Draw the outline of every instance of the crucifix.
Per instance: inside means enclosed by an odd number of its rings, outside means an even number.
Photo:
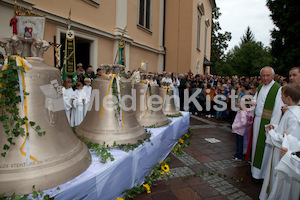
[[[56,41],[56,36],[54,36],[54,41],[53,43],[49,42],[50,45],[54,47],[54,63],[56,68],[59,68],[60,66],[59,62],[60,63],[59,51],[62,46],[62,44],[57,44]]]

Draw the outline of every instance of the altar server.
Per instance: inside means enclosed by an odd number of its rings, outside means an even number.
[[[300,142],[298,138],[286,132],[283,141],[280,155],[283,156],[275,169],[276,170],[275,181],[274,185],[268,198],[268,200],[274,200],[272,199],[281,200],[292,200],[300,198],[300,160],[299,156],[300,146]],[[300,131],[296,133],[300,136]]]
[[[84,118],[84,116],[85,110],[84,112],[85,105],[87,101],[87,96],[85,92],[83,90],[83,84],[80,82],[79,81],[76,85],[75,96],[74,104],[76,107],[75,122],[75,126],[76,126],[80,125]]]
[[[75,98],[74,93],[74,92],[71,86],[72,86],[72,80],[69,78],[65,78],[63,81],[63,86],[62,90],[64,103],[66,115],[69,123],[72,128],[75,124],[75,113],[74,102],[73,102]]]
[[[267,199],[269,194],[272,189],[274,184],[276,171],[274,169],[278,164],[280,160],[280,149],[282,146],[283,136],[285,131],[290,133],[300,140],[300,108],[298,105],[300,98],[300,84],[290,84],[282,87],[282,98],[283,102],[287,105],[287,109],[282,117],[278,126],[270,124],[266,126],[267,132],[267,136],[266,143],[272,145],[272,151],[269,160],[264,181],[262,187],[260,195],[260,199]]]
[[[87,78],[85,78],[84,81],[83,91],[86,93],[86,99],[87,99],[85,104],[84,105],[84,116],[85,118],[88,109],[91,95],[92,90],[91,83],[91,79]]]
[[[284,105],[281,99],[281,87],[278,83],[273,80],[275,73],[273,68],[268,66],[261,69],[260,74],[262,84],[258,86],[258,91],[255,96],[256,101],[256,105],[254,121],[253,128],[252,153],[252,160],[251,167],[252,177],[256,180],[263,179],[265,175],[266,170],[271,151],[271,145],[265,143],[265,125],[269,124],[278,125],[281,115],[281,107]]]

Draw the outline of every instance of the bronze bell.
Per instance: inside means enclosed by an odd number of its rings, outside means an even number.
[[[176,108],[173,96],[174,92],[170,87],[171,86],[161,86],[159,90],[159,94],[163,100],[162,105],[162,109],[164,114],[168,116],[169,115],[180,115],[180,113]]]
[[[159,88],[158,84],[153,84],[150,82],[141,81],[143,82],[138,83],[134,85],[134,89],[136,90],[136,104],[137,104],[135,113],[136,117],[141,125],[146,127],[153,126],[162,126],[168,123],[168,118],[163,114],[162,109],[156,110],[159,106],[161,109],[161,105],[156,103],[160,100],[156,98],[150,99],[150,92],[151,90],[151,95],[159,95]],[[151,107],[155,108],[157,108],[152,110]],[[151,86],[151,89],[147,88]]]
[[[61,89],[60,72],[57,68],[52,67],[39,60],[29,60],[28,62],[32,65],[32,69],[26,70],[25,77],[26,90],[29,94],[27,97],[28,117],[29,121],[34,121],[38,125],[47,133],[43,136],[39,136],[31,127],[30,132],[30,138],[29,153],[26,149],[27,141],[21,152],[20,148],[26,139],[20,135],[14,139],[15,145],[12,145],[4,157],[0,157],[0,194],[4,193],[8,196],[14,193],[21,195],[31,193],[34,184],[36,191],[48,189],[57,186],[74,178],[86,170],[89,166],[91,156],[87,147],[79,140],[70,127],[65,113],[63,101],[60,90]],[[2,124],[0,126],[0,147],[7,143],[7,136],[4,132]],[[19,104],[20,115],[25,116],[24,111]]]
[[[114,74],[104,74],[93,82],[93,91],[99,91],[100,97],[99,99],[92,103],[93,99],[91,99],[92,106],[90,111],[88,111],[86,116],[82,123],[76,128],[76,135],[82,135],[90,141],[96,143],[108,145],[113,145],[115,141],[118,144],[126,144],[130,143],[133,144],[138,143],[139,140],[144,140],[146,137],[146,133],[143,127],[138,122],[135,116],[133,109],[124,109],[124,104],[127,108],[131,108],[133,101],[127,97],[124,103],[121,105],[113,101],[113,99],[109,97],[110,95],[115,96],[114,91],[116,92],[117,88],[117,77],[119,77],[120,91],[121,96],[127,95],[131,95],[131,82],[125,78],[118,76],[120,72],[125,66],[119,65],[111,65],[110,71],[114,72]],[[108,98],[105,98],[108,92]],[[118,100],[116,96],[114,100]],[[95,105],[99,102],[98,106]]]

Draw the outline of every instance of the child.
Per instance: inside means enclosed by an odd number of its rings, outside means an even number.
[[[76,106],[75,124],[75,126],[78,126],[83,121],[84,117],[84,107],[86,103],[87,99],[86,93],[83,90],[83,84],[81,82],[77,82],[76,87],[77,89],[75,91],[75,99],[74,103]]]
[[[299,159],[299,157],[294,152],[300,151],[300,141],[299,139],[284,131],[285,134],[284,139],[280,153],[281,159],[275,169],[276,171],[275,179],[274,184],[269,196],[269,199],[299,199],[300,183]]]
[[[276,173],[274,169],[278,164],[280,160],[280,149],[282,146],[282,142],[284,139],[284,131],[291,133],[295,137],[300,141],[300,108],[298,105],[300,98],[300,85],[296,83],[297,84],[289,84],[283,87],[282,88],[282,99],[284,103],[288,106],[287,109],[282,117],[278,126],[270,124],[266,126],[267,136],[266,143],[267,143],[273,146],[273,152],[269,159],[268,165],[265,176],[260,195],[260,199],[267,199],[269,194],[273,187]]]
[[[74,92],[71,86],[72,86],[72,80],[69,78],[65,78],[63,82],[63,86],[62,90],[64,103],[66,115],[69,123],[73,128],[75,120],[74,117],[75,117],[74,114],[75,112],[74,105],[73,101],[75,97],[74,96]]]
[[[87,101],[86,99],[86,104],[84,106],[84,117],[85,117],[89,106],[90,98],[92,90],[92,87],[90,86],[91,84],[91,79],[87,78],[85,78],[84,81],[83,91],[86,93]]]
[[[238,100],[238,103],[237,103],[240,110],[237,113],[235,117],[234,121],[232,125],[232,132],[237,134],[237,150],[233,158],[231,159],[234,161],[242,161],[243,153],[243,137],[248,127],[252,125],[248,123],[248,122],[251,115],[249,107],[250,108],[249,104],[247,104],[245,105],[246,102],[250,102],[250,100],[246,100],[243,98],[242,98]]]

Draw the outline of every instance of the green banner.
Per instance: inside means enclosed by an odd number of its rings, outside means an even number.
[[[71,76],[75,74],[76,70],[75,53],[75,36],[74,31],[69,30],[68,29],[66,33],[65,50],[65,63],[66,61],[65,68],[65,72],[66,74]]]
[[[125,42],[122,40],[120,40],[118,44],[119,48],[119,64],[124,66],[125,62]]]

